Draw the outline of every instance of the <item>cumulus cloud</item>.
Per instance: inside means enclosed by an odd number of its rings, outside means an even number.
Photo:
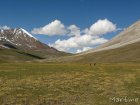
[[[78,53],[88,50],[100,44],[107,42],[108,40],[102,37],[104,36],[101,36],[110,32],[117,31],[117,29],[116,24],[114,24],[110,21],[107,19],[100,20],[102,19],[100,19],[89,27],[84,29],[85,30],[80,30],[80,28],[73,24],[73,25],[68,26],[64,26],[61,21],[57,20],[56,20],[45,26],[41,28],[34,28],[32,32],[32,33],[37,34],[43,34],[51,36],[58,35],[64,35],[70,37],[66,39],[59,39],[54,42],[55,43],[50,43],[49,45],[61,51],[71,52]]]
[[[116,25],[112,23],[112,22],[107,19],[103,19],[102,21],[101,19],[99,20],[92,25],[87,32],[89,33],[87,34],[94,35],[102,35],[106,34],[110,32],[116,31],[117,30]]]
[[[9,27],[5,25],[6,26],[0,26],[0,29],[6,30],[11,28]]]
[[[79,36],[80,34],[80,28],[75,25],[71,25],[67,28],[69,31],[68,35],[73,36]]]
[[[65,35],[67,33],[67,29],[66,31],[65,27],[63,23],[60,22],[62,21],[56,20],[43,27],[39,28],[34,28],[31,33],[36,34],[42,34],[51,36],[58,35]]]
[[[59,38],[54,44],[50,44],[50,46],[54,47],[61,51],[64,51],[71,52],[71,49],[76,49],[76,52],[79,53],[81,51],[85,51],[89,49],[87,48],[90,48],[99,44],[101,44],[107,42],[108,40],[104,38],[98,38],[100,37],[96,38],[95,38],[89,35],[83,35],[81,36],[75,36],[68,39],[60,40]]]
[[[83,49],[79,49],[75,52],[78,53],[79,53],[92,49],[92,47],[83,47]]]

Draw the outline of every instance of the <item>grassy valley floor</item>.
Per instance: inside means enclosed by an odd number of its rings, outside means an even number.
[[[96,66],[88,64],[72,63],[73,64],[61,63],[6,63],[1,63],[0,66],[0,105],[140,105],[140,63],[123,63],[97,64]],[[128,99],[124,101],[124,97]]]

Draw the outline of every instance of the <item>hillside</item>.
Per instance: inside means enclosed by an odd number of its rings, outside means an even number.
[[[126,46],[121,47],[114,49],[107,50],[98,52],[91,53],[83,55],[77,55],[65,57],[61,57],[58,59],[59,58],[55,59],[51,59],[50,62],[76,62],[91,63],[102,63],[117,62],[140,62],[140,42],[135,42],[137,43],[130,44]]]
[[[86,62],[84,61],[89,62],[132,62],[130,61],[135,62],[140,62],[140,42],[136,42],[138,43],[134,43],[123,47],[120,47],[115,49],[107,50],[99,52],[95,52],[95,53],[88,54],[84,56],[79,60],[82,62]]]
[[[17,62],[30,61],[42,59],[44,59],[44,58],[35,54],[31,53],[27,51],[23,51],[14,49],[0,49],[0,63],[7,62]]]
[[[113,49],[125,46],[129,44],[136,43],[134,42],[139,42],[140,40],[140,21],[138,21],[136,22],[127,28],[125,29],[117,35],[107,42],[95,48],[85,52],[84,52],[80,54],[84,54],[91,53],[101,51],[112,49]]]
[[[13,61],[19,61],[24,60],[22,61],[26,60],[21,58],[25,58],[24,57],[31,60],[35,58],[39,59],[37,58],[39,57],[48,59],[49,58],[59,57],[62,56],[69,55],[68,53],[62,52],[41,42],[36,38],[26,31],[25,29],[21,28],[16,28],[14,29],[0,29],[0,60],[3,61],[8,61],[8,62],[12,60]],[[22,52],[22,54],[20,53],[18,52]],[[23,54],[26,53],[28,54]],[[34,56],[31,56],[32,55]]]
[[[64,61],[71,62],[86,62],[84,63],[91,62],[139,62],[140,60],[140,21],[138,21],[136,22],[124,30],[107,42],[95,48],[85,52],[77,54],[73,56],[65,57],[57,59],[53,59],[52,61],[57,61],[66,62]]]

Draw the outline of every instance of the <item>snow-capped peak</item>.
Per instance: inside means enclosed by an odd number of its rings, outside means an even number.
[[[37,38],[36,38],[24,29],[22,28],[20,28],[22,31],[31,37],[32,37],[37,40]]]

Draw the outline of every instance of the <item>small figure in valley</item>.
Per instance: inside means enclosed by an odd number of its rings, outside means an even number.
[[[92,66],[90,62],[90,68]]]
[[[90,63],[90,67],[93,68],[92,63]]]
[[[92,67],[92,64],[90,63],[90,67]],[[96,65],[96,63],[93,64],[95,67]]]

